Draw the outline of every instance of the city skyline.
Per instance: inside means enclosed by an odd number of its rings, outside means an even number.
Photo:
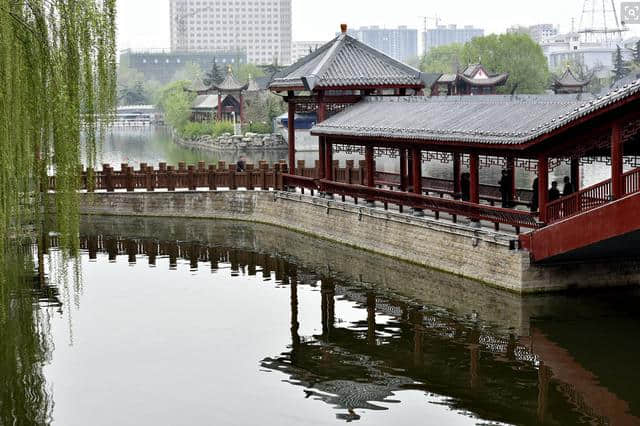
[[[435,22],[432,18],[437,15],[441,24],[473,25],[485,29],[485,34],[504,33],[511,25],[530,25],[544,23],[549,23],[561,26],[561,33],[571,30],[571,19],[575,18],[577,28],[582,8],[583,0],[567,0],[563,2],[544,0],[522,4],[511,13],[505,10],[503,1],[487,0],[481,4],[469,1],[458,3],[440,4],[437,11],[431,10],[418,0],[402,0],[396,3],[398,8],[389,8],[388,3],[379,1],[352,0],[347,3],[337,0],[326,0],[321,8],[314,8],[312,15],[308,13],[308,3],[302,0],[292,0],[293,41],[320,40],[329,40],[334,37],[340,23],[347,23],[351,29],[363,26],[377,25],[383,28],[393,28],[403,24],[421,31],[423,26],[422,14],[432,17],[428,20],[429,27],[435,27]],[[169,0],[118,0],[118,49],[170,48]],[[640,35],[640,26],[630,26],[631,31],[625,33],[628,37]],[[147,19],[141,20],[142,15]]]

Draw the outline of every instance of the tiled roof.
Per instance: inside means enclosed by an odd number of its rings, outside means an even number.
[[[248,89],[248,84],[244,84],[235,78],[230,67],[225,78],[221,83],[217,85],[213,85],[213,88],[220,91],[239,91]]]
[[[442,74],[437,81],[439,83],[451,83],[456,81],[457,79],[457,74]]]
[[[316,88],[329,87],[333,88],[346,87],[397,86],[423,86],[419,71],[394,59],[346,34],[342,33],[336,38],[294,64],[271,82],[270,89],[274,90],[294,88],[298,90],[312,90]]]
[[[200,95],[195,98],[192,104],[192,109],[203,109],[212,110],[217,108],[218,102],[217,95]]]
[[[430,88],[439,80],[442,75],[441,73],[421,73],[421,78],[424,84],[425,84],[425,88]]]
[[[495,144],[523,144],[534,140],[588,114],[603,108],[619,100],[633,96],[640,98],[640,79],[597,99],[585,100],[585,95],[506,96],[422,97],[370,97],[321,123],[312,128],[313,135],[325,135],[379,137],[392,139]]]
[[[205,85],[201,78],[197,78],[196,80],[192,82],[188,88],[186,89],[187,91],[196,92],[205,92],[210,89],[210,87]]]
[[[509,77],[509,73],[502,73],[504,74],[493,75],[486,78],[471,78],[464,75],[459,75],[459,78],[469,84],[475,86],[491,86],[504,85]]]
[[[247,88],[248,93],[249,92],[257,92],[261,90],[262,90],[256,81],[256,80],[249,76],[249,80]]]
[[[589,80],[584,81],[577,78],[573,73],[570,68],[567,68],[560,78],[555,79],[554,86],[567,87],[581,87],[589,84]]]

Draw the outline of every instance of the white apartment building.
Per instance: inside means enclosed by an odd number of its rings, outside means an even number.
[[[315,50],[327,43],[329,41],[292,41],[292,58],[291,62],[294,63],[300,59],[308,55],[310,52]]]
[[[291,18],[291,0],[170,0],[171,51],[245,51],[248,62],[260,65],[272,64],[276,61],[280,64],[291,64],[292,27]]]

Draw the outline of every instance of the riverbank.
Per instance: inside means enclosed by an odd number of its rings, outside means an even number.
[[[287,151],[288,145],[280,135],[276,134],[263,135],[261,134],[247,133],[244,135],[238,135],[224,134],[218,137],[214,138],[208,135],[201,136],[195,139],[186,139],[174,135],[174,142],[178,145],[182,147],[215,152],[261,151]]]
[[[566,289],[637,285],[640,280],[640,269],[637,261],[603,262],[576,262],[543,266],[532,264],[528,252],[517,249],[513,235],[427,218],[422,218],[293,193],[258,191],[223,191],[185,192],[150,192],[81,194],[81,212],[90,215],[226,219],[268,224],[401,260],[406,262],[475,280],[490,286],[521,294],[557,291]]]

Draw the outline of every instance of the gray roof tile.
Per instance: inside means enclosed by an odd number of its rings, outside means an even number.
[[[274,90],[292,88],[311,90],[324,87],[362,87],[394,85],[399,86],[423,86],[420,71],[400,62],[346,34],[341,34],[333,40],[288,68],[283,74],[271,82],[270,89]]]
[[[571,122],[620,100],[640,93],[640,79],[632,83],[598,98],[589,95],[497,96],[431,97],[370,97],[317,125],[311,130],[314,135],[328,135],[389,138],[393,139],[473,143],[508,144],[522,144],[531,141]]]

